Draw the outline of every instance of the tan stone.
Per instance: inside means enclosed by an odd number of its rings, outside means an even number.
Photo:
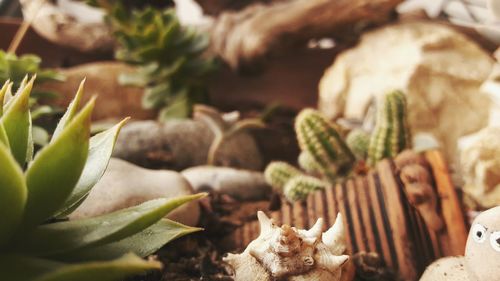
[[[349,118],[363,118],[373,98],[384,94],[391,89],[400,89],[407,93],[409,109],[409,121],[414,133],[425,132],[434,134],[440,141],[449,159],[456,159],[456,142],[459,137],[479,130],[487,124],[490,103],[487,95],[480,93],[479,88],[490,73],[493,65],[493,59],[474,42],[451,28],[438,24],[426,22],[404,22],[375,30],[364,35],[357,46],[339,55],[335,62],[326,72],[319,85],[319,109],[330,118],[342,116]]]

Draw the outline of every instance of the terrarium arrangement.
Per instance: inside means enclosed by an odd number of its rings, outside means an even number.
[[[500,15],[496,1],[416,1],[312,0],[184,1],[67,0],[61,1],[21,0],[23,19],[14,38],[0,38],[0,46],[11,46],[0,52],[0,209],[3,219],[0,228],[0,272],[9,280],[31,281],[82,280],[184,281],[189,280],[239,281],[306,280],[364,281],[499,280],[500,234],[500,148],[500,62],[497,31]],[[55,50],[39,47],[37,43],[51,45]]]

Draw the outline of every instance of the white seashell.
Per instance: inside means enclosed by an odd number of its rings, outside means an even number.
[[[259,237],[250,243],[242,254],[230,254],[223,259],[233,268],[235,281],[270,280],[281,279],[293,281],[311,280],[320,281],[336,281],[340,280],[342,266],[348,261],[349,256],[342,254],[346,251],[345,232],[342,218],[339,214],[333,227],[326,232],[322,233],[324,221],[320,218],[312,228],[308,230],[297,229],[288,225],[278,226],[262,212],[257,213],[261,229]]]

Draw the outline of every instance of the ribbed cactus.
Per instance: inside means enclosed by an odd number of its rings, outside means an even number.
[[[283,192],[283,189],[287,182],[292,178],[299,175],[302,175],[302,172],[293,166],[287,163],[279,161],[274,161],[269,164],[266,168],[264,174],[267,183],[272,186],[275,190],[279,192]]]
[[[320,171],[320,169],[319,165],[315,160],[310,153],[306,151],[302,151],[299,156],[298,159],[298,163],[301,168],[308,173],[316,173]]]
[[[370,136],[365,130],[361,129],[354,129],[347,135],[346,139],[346,143],[358,160],[362,160],[366,159],[368,151],[370,140]]]
[[[368,153],[368,163],[373,166],[382,159],[395,156],[404,149],[411,147],[411,138],[410,131],[407,120],[407,110],[406,99],[404,93],[400,91],[393,91],[384,96],[377,109],[377,118],[374,131],[371,137]]]
[[[310,176],[303,175],[299,175],[294,177],[287,182],[284,188],[284,195],[288,200],[292,202],[306,199],[309,194],[317,190],[325,189],[328,185],[326,182],[314,177]]]
[[[338,176],[343,176],[348,174],[351,170],[355,161],[355,157],[346,144],[338,132],[339,130],[336,125],[329,122],[318,112],[312,109],[303,109],[296,118],[295,127],[299,144],[302,150],[308,152],[318,164],[323,175],[330,180],[334,180]]]

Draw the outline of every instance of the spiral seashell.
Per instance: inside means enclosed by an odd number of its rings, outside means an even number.
[[[264,213],[259,211],[257,215],[260,223],[260,236],[250,243],[242,254],[230,254],[223,260],[229,264],[233,271],[235,281],[246,281],[259,280],[264,281],[276,279],[294,281],[310,280],[321,281],[340,281],[342,266],[349,260],[349,256],[343,254],[346,249],[345,232],[342,217],[339,213],[333,227],[323,233],[324,220],[320,218],[310,230],[297,229],[287,225],[277,226]]]

